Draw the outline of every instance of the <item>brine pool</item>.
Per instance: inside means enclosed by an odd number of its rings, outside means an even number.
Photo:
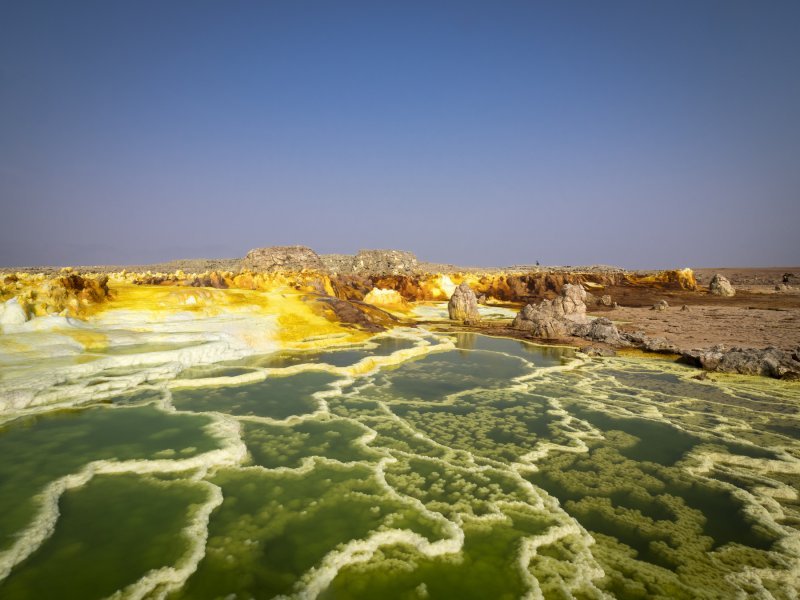
[[[727,376],[695,381],[696,371],[664,361],[637,358],[585,359],[569,350],[471,334],[447,335],[404,329],[358,346],[315,352],[280,352],[179,369],[149,359],[59,379],[45,403],[6,413],[0,429],[0,598],[9,599],[169,598],[174,599],[324,598],[798,598],[800,585],[800,386],[762,379]],[[152,352],[169,352],[161,342]]]

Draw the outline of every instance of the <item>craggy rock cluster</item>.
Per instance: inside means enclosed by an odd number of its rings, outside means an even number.
[[[464,282],[458,286],[452,295],[448,303],[448,313],[450,319],[468,322],[480,321],[480,315],[478,309],[478,301],[476,296],[468,284]]]
[[[552,300],[545,300],[538,304],[528,304],[518,314],[512,325],[515,328],[531,332],[532,336],[544,338],[558,338],[567,335],[577,335],[584,332],[588,322],[585,303],[586,293],[581,285],[565,284],[556,298]]]
[[[784,351],[774,347],[768,347],[763,349],[741,348],[736,347],[728,348],[722,345],[716,345],[709,349],[691,351],[683,354],[683,361],[713,372],[736,373],[746,375],[758,375],[784,379],[800,379],[800,347],[793,352]]]
[[[727,278],[719,274],[715,274],[709,285],[709,290],[711,294],[726,297],[731,297],[735,295],[735,289]]]
[[[791,353],[772,347],[763,349],[729,348],[720,345],[704,350],[683,351],[662,337],[650,337],[640,332],[620,333],[611,320],[599,317],[588,322],[584,300],[586,296],[581,286],[564,285],[560,296],[551,301],[546,300],[537,305],[529,304],[518,314],[513,323],[513,327],[530,332],[533,337],[548,338],[579,337],[615,348],[632,346],[646,351],[681,355],[681,361],[710,371],[765,376],[784,379],[800,379],[800,347]],[[594,356],[606,356],[614,354],[609,347],[591,346],[586,349],[587,354]]]

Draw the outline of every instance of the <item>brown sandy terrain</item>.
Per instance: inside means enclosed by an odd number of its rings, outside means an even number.
[[[765,286],[772,288],[775,284],[780,283],[784,274],[793,275],[791,284],[800,286],[800,266],[792,267],[769,267],[753,268],[749,267],[693,268],[698,283],[706,287],[714,275],[718,273],[726,277],[736,287]]]
[[[800,346],[800,278],[791,282],[789,291],[775,291],[775,285],[780,282],[784,273],[800,274],[800,267],[779,267],[775,268],[750,268],[696,269],[695,275],[702,287],[697,291],[675,290],[660,290],[653,288],[615,287],[604,290],[620,306],[615,309],[599,306],[590,308],[590,314],[611,318],[623,332],[641,331],[651,337],[663,337],[683,350],[706,348],[719,344],[744,347],[761,348],[772,346],[785,350],[792,350]],[[716,272],[728,277],[738,292],[732,297],[719,297],[707,292],[707,284]],[[664,311],[651,310],[652,305],[661,300],[666,300],[671,307]],[[685,305],[688,310],[680,310]]]

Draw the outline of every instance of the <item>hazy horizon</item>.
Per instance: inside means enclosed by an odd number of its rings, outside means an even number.
[[[644,264],[578,263],[546,263],[539,261],[542,267],[573,267],[606,266],[617,267],[632,270],[650,270],[692,268],[694,269],[731,268],[800,268],[800,264],[689,264],[659,265],[655,266]],[[247,254],[243,252],[241,256],[183,256],[144,262],[134,262],[130,261],[117,263],[110,262],[100,263],[94,262],[76,263],[0,264],[0,271],[4,268],[56,267],[69,267],[116,266],[122,267],[143,266],[177,262],[182,261],[209,260],[240,260]],[[438,260],[434,257],[420,256],[410,248],[359,248],[351,251],[333,252],[316,252],[321,255],[332,254],[355,254],[360,250],[395,250],[408,251],[415,254],[419,262],[438,264],[449,264],[462,267],[494,267],[533,266],[537,261],[516,261],[500,264],[484,264],[460,263],[449,261]]]
[[[629,268],[671,268],[687,266],[780,266],[800,264],[800,37],[796,35],[800,3],[787,1],[625,2],[408,2],[396,5],[362,2],[55,2],[6,2],[0,10],[0,266],[144,264],[184,258],[240,257],[257,246],[303,244],[320,253],[352,253],[363,247],[413,250],[421,260],[471,266],[608,264]]]

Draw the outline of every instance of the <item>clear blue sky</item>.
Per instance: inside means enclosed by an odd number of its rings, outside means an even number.
[[[130,263],[203,256],[241,256],[252,246],[305,243],[320,252],[352,252],[360,248],[391,247],[414,250],[422,259],[480,265],[524,263],[563,264],[608,263],[636,267],[800,264],[800,1],[786,1],[480,2],[212,1],[74,1],[0,0],[0,265]]]

